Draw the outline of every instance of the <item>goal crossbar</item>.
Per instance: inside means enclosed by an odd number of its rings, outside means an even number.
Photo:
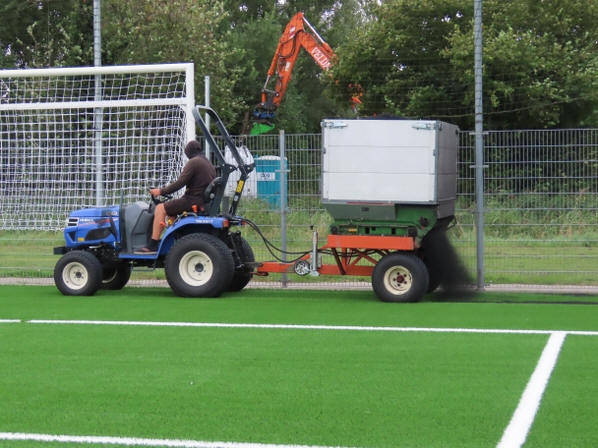
[[[188,101],[185,99],[179,99],[173,98],[171,99],[156,99],[122,100],[88,101],[66,102],[58,102],[52,103],[52,109],[83,109],[98,108],[121,107],[150,106],[177,105],[187,105]],[[48,103],[37,102],[37,103],[1,104],[0,105],[0,111],[7,110],[39,110],[48,108]]]
[[[193,63],[175,63],[171,64],[120,65],[93,67],[95,66],[79,67],[49,68],[33,69],[6,69],[0,70],[0,78],[19,78],[26,77],[84,75],[87,74],[97,75],[108,74],[120,74],[159,73],[186,71],[188,76],[193,74]]]

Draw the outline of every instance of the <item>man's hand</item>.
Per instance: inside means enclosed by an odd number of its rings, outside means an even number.
[[[156,196],[160,196],[161,192],[161,189],[159,188],[154,188],[149,190],[150,194],[155,197]]]

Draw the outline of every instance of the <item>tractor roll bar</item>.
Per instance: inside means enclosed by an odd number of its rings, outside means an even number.
[[[204,136],[207,142],[219,161],[219,165],[222,170],[221,176],[223,179],[223,184],[227,185],[229,174],[238,169],[241,173],[231,203],[228,213],[231,216],[235,216],[239,201],[241,197],[245,183],[249,175],[255,168],[255,163],[245,164],[239,153],[233,140],[217,113],[211,108],[203,105],[199,105],[192,108],[192,113]],[[201,116],[200,111],[206,112],[213,120],[222,138],[224,139],[225,147],[228,147],[236,163],[236,166],[226,162],[224,152],[216,142],[207,125]],[[224,189],[215,198],[219,204],[223,195]]]

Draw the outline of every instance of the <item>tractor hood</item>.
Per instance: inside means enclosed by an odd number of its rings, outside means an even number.
[[[119,206],[109,206],[111,207],[92,208],[88,208],[76,210],[71,212],[69,217],[86,218],[85,217],[91,218],[108,217],[118,217],[119,213]]]
[[[119,206],[110,206],[112,207],[90,208],[76,210],[71,212],[67,220],[66,229],[81,226],[99,226],[106,225],[109,221],[114,220],[118,221],[119,215]]]
[[[69,215],[64,232],[65,239],[67,247],[76,247],[80,245],[98,244],[103,243],[113,245],[119,236],[119,206],[114,206],[110,207],[92,208],[76,210]]]

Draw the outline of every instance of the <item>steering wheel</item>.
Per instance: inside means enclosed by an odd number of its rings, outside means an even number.
[[[152,204],[155,206],[161,203],[163,203],[173,198],[174,197],[170,194],[160,194],[162,195],[154,196],[150,195],[151,201],[150,205]]]

